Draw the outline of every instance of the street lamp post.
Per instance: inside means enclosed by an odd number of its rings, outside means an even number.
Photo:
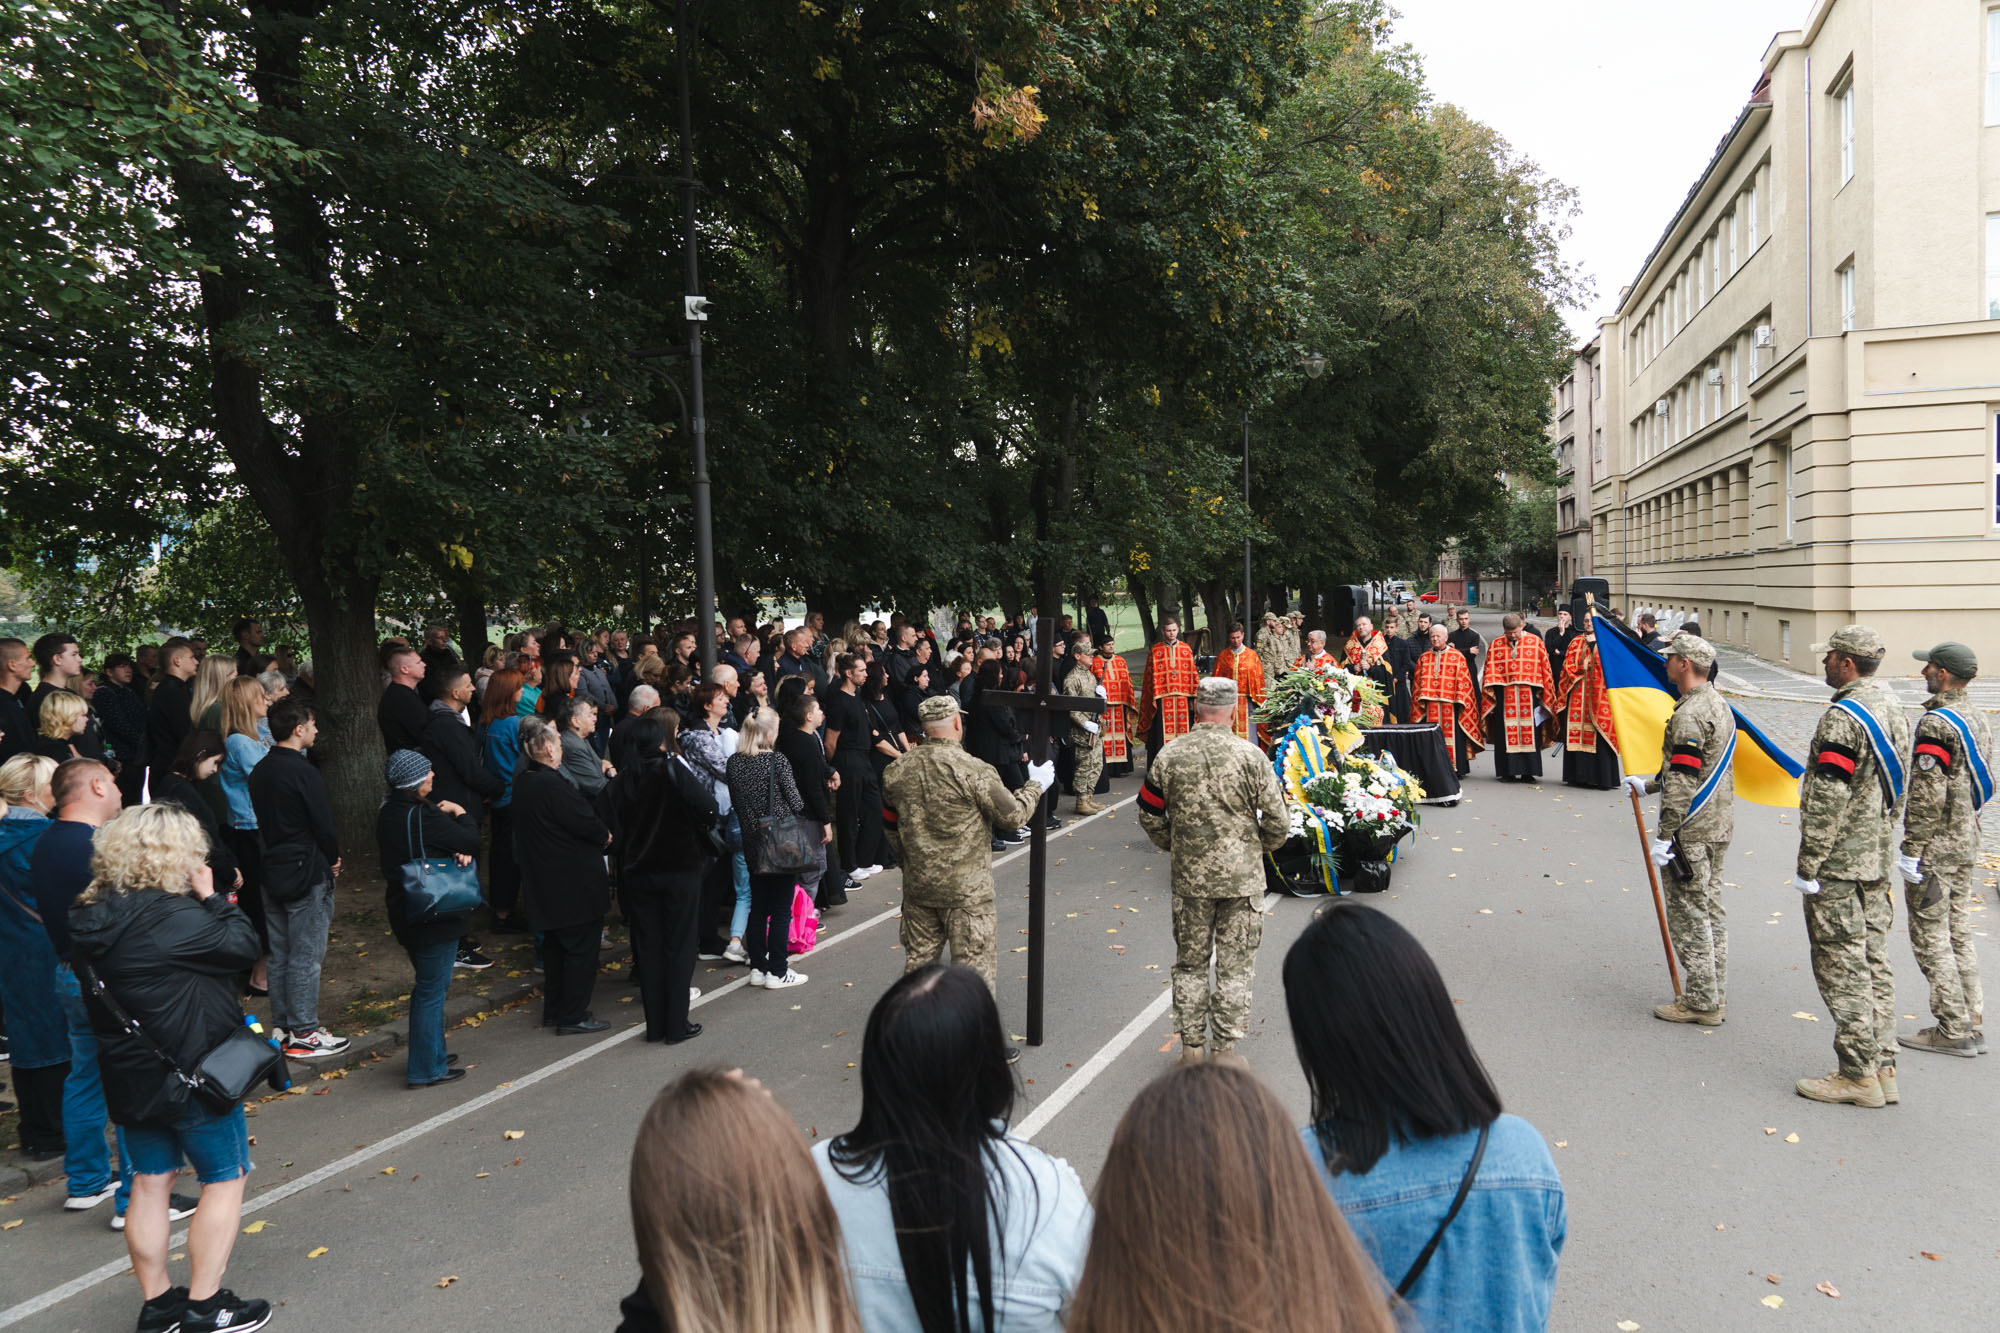
[[[684,189],[684,265],[686,293],[684,304],[691,386],[691,428],[693,472],[691,491],[695,533],[697,644],[706,681],[716,665],[717,649],[714,631],[715,593],[710,485],[707,466],[702,360],[701,322],[706,319],[707,301],[700,296],[696,243],[695,214],[698,181],[694,178],[691,113],[691,84],[693,41],[686,0],[677,0],[675,26],[679,88],[681,183]]]
[[[1239,617],[1245,627],[1246,636],[1255,633],[1252,625],[1254,588],[1253,575],[1253,540],[1246,534],[1244,545],[1244,574],[1243,595]],[[1243,496],[1247,513],[1251,504],[1250,461],[1250,411],[1246,408],[1243,418]],[[1309,379],[1318,379],[1327,365],[1327,358],[1322,353],[1312,352],[1301,357],[1300,364]]]

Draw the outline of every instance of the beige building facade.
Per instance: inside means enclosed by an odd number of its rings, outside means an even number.
[[[2000,670],[2000,0],[1818,0],[1803,28],[1773,38],[1751,97],[1599,335],[1605,460],[1587,478],[1588,571],[1609,579],[1616,605],[1699,619],[1708,638],[1811,672],[1810,645],[1848,621],[1868,622],[1885,634],[1897,674],[1915,669],[1908,652],[1946,638],[1963,640]]]

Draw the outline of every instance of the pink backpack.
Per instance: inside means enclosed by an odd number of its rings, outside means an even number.
[[[812,899],[802,887],[795,886],[789,936],[789,952],[795,956],[810,952],[815,947],[819,926],[819,918]]]

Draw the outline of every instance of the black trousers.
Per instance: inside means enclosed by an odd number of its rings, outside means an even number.
[[[733,875],[732,856],[726,853],[712,860],[700,876],[694,913],[697,952],[721,956],[730,936],[729,930],[736,902]]]
[[[783,977],[788,971],[789,937],[791,905],[797,877],[791,874],[761,874],[753,870],[750,876],[751,898],[749,915],[743,942],[752,968],[776,977]]]
[[[630,934],[634,968],[646,1017],[646,1041],[678,1037],[689,1025],[689,991],[695,966],[696,921],[704,877],[698,871],[673,874],[626,874],[621,881],[618,895],[621,914]]]
[[[544,969],[543,1023],[558,1026],[571,1025],[582,1021],[588,1012],[596,978],[599,947],[603,921],[601,917],[586,924],[560,927],[543,932],[542,954]]]
[[[487,902],[495,918],[511,917],[515,914],[521,881],[514,840],[511,806],[493,808],[490,826],[491,850],[488,862]]]
[[[261,887],[261,837],[256,829],[238,829],[231,827],[224,830],[224,838],[243,875],[243,884],[238,892],[237,903],[256,929],[262,950],[267,955],[269,950],[265,905]]]
[[[848,871],[884,863],[886,848],[881,814],[882,792],[872,764],[864,756],[835,765],[842,783],[836,794],[836,835],[840,862]]]
[[[21,1148],[27,1151],[62,1150],[65,1145],[62,1106],[64,1085],[71,1065],[66,1062],[33,1069],[13,1068],[13,1082],[19,1105],[18,1133]]]

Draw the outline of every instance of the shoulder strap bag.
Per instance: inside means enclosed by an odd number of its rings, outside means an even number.
[[[413,803],[406,826],[408,841],[416,849],[416,857],[397,867],[398,882],[404,893],[407,919],[413,923],[420,923],[476,908],[482,900],[475,864],[461,865],[455,857],[429,858],[425,857],[420,816],[423,807]]]
[[[1399,1299],[1405,1299],[1426,1269],[1449,1226],[1461,1210],[1482,1161],[1489,1134],[1490,1124],[1480,1128],[1473,1153],[1449,1209],[1397,1287],[1396,1294]]]
[[[163,1065],[174,1081],[163,1100],[177,1113],[191,1095],[213,1112],[226,1113],[239,1107],[259,1081],[266,1081],[274,1091],[283,1092],[291,1086],[285,1057],[275,1041],[268,1037],[256,1019],[250,1016],[204,1056],[191,1074],[183,1069],[122,1006],[89,965],[78,960],[71,966],[86,989],[97,998],[122,1029]]]
[[[776,767],[781,756],[772,753],[761,757],[767,758],[767,804],[765,812],[752,822],[749,832],[753,869],[766,874],[798,874],[814,867],[813,852],[820,830],[799,815],[779,808],[775,779]]]

